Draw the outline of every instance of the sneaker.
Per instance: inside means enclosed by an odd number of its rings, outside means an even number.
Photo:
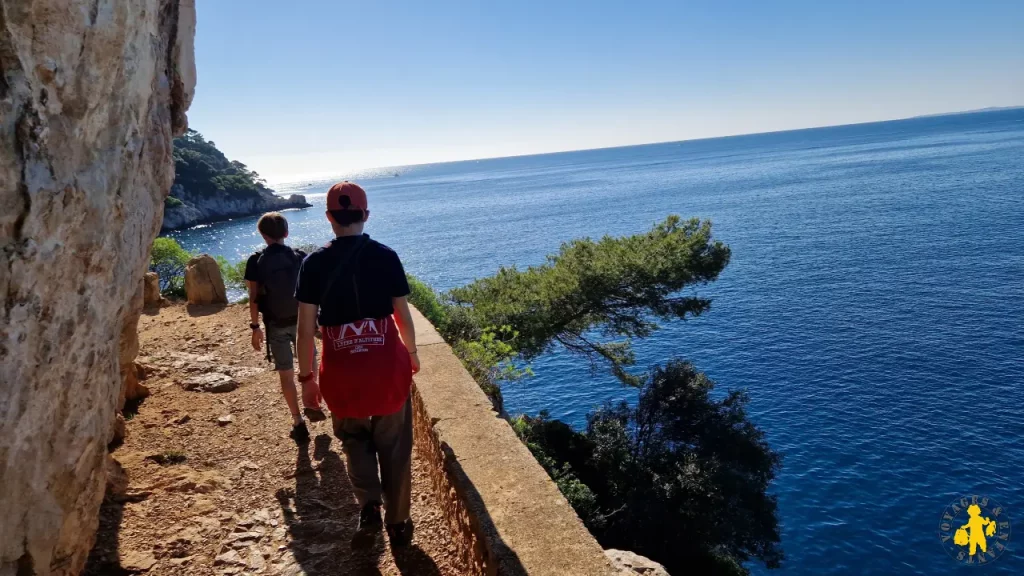
[[[414,526],[412,520],[409,519],[404,522],[396,524],[388,524],[386,529],[392,548],[399,548],[407,546],[412,542]]]
[[[305,422],[303,422],[293,426],[292,430],[289,435],[297,444],[309,443],[310,435]]]
[[[326,414],[320,409],[316,408],[307,407],[303,409],[305,417],[311,422],[318,422],[325,421],[327,418]]]
[[[373,501],[366,504],[362,509],[359,516],[358,526],[352,538],[351,543],[354,548],[367,548],[372,546],[375,540],[376,535],[383,524],[381,516],[381,503]]]

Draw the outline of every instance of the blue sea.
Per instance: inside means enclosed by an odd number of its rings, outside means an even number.
[[[668,325],[649,339],[635,342],[640,367],[678,357],[688,358],[715,380],[720,390],[747,389],[750,415],[786,459],[772,490],[778,497],[786,561],[778,572],[751,565],[754,574],[807,575],[890,574],[1024,574],[1024,109],[1017,109],[633,147],[397,168],[350,175],[368,190],[372,215],[367,232],[397,250],[409,271],[441,290],[461,285],[508,265],[537,265],[571,238],[642,233],[669,214],[712,219],[716,237],[731,246],[733,259],[718,281],[696,291],[713,299],[712,310],[698,318]],[[547,411],[580,427],[589,411],[607,401],[634,400],[636,393],[564,352],[556,351],[534,363],[535,378],[505,388],[506,407],[513,413]],[[961,566],[945,552],[938,535],[942,509],[964,493],[993,497],[1020,531],[1000,559],[984,567]],[[261,245],[253,217],[173,233],[187,248],[241,260]],[[314,207],[288,213],[292,243],[324,243],[332,237],[324,216],[324,193],[331,182],[304,182],[278,187],[280,194],[305,193]]]

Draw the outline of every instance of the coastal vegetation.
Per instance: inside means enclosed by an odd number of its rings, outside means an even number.
[[[199,132],[189,129],[181,136],[173,140],[173,155],[175,166],[175,177],[174,184],[191,196],[213,196],[218,195],[243,196],[257,196],[263,191],[269,191],[264,180],[256,173],[240,162],[230,160],[216,147],[214,142],[206,140]]]
[[[511,418],[514,428],[603,547],[629,549],[663,563],[670,572],[739,575],[749,573],[742,563],[754,559],[773,569],[782,562],[775,498],[766,490],[780,468],[782,458],[769,447],[762,432],[747,419],[745,392],[715,393],[714,383],[683,359],[667,358],[664,364],[637,373],[632,344],[659,330],[660,322],[696,316],[710,309],[711,301],[692,292],[692,288],[715,280],[729,262],[729,248],[713,239],[710,222],[670,217],[646,233],[622,238],[582,239],[567,243],[543,264],[522,270],[504,266],[496,274],[440,295],[413,278],[411,300],[436,327],[500,410],[502,385],[529,374],[522,364],[556,347],[587,357],[593,367],[604,366],[625,385],[639,389],[636,404],[607,405],[588,415],[586,429],[579,431],[544,414]]]
[[[150,253],[149,270],[158,274],[161,292],[164,297],[185,299],[184,282],[185,269],[189,260],[198,255],[183,248],[175,239],[168,237],[158,237],[153,242]],[[245,261],[232,263],[222,256],[215,256],[216,260],[220,269],[225,285],[230,288],[241,289],[245,287],[244,277]]]
[[[210,141],[197,131],[190,129],[173,141],[173,156],[175,167],[175,178],[169,194],[164,203],[163,230],[179,229],[200,223],[256,214],[270,211],[310,206],[302,195],[293,195],[288,198],[279,197],[267,186],[265,180],[238,160],[231,160]]]

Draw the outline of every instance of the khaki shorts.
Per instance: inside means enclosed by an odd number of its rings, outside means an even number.
[[[294,369],[294,348],[296,340],[296,325],[292,324],[283,326],[268,324],[265,326],[266,332],[266,342],[269,358],[273,361],[276,371],[289,370]]]
[[[275,371],[293,370],[294,366],[296,335],[296,324],[282,325],[267,324],[265,328],[268,357],[274,363]],[[316,347],[314,343],[314,357],[318,356]]]

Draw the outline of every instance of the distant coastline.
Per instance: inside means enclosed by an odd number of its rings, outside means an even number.
[[[979,113],[992,112],[1019,110],[1024,109],[1024,105],[1018,105],[1014,106],[988,107],[963,111],[937,113],[914,116],[906,119],[927,118],[937,117]]]
[[[278,196],[268,189],[252,196],[241,198],[226,195],[197,198],[187,194],[181,186],[175,185],[169,197],[170,202],[166,202],[161,232],[183,229],[202,224],[224,221],[239,217],[251,216],[268,212],[311,207],[304,195],[294,194],[287,197]]]
[[[305,208],[311,206],[303,195],[295,194],[285,197],[277,196],[259,175],[240,162],[230,160],[218,149],[213,141],[208,141],[198,132],[190,129],[186,134],[174,140],[175,180],[164,204],[162,232],[172,231],[197,225],[292,208]]]

